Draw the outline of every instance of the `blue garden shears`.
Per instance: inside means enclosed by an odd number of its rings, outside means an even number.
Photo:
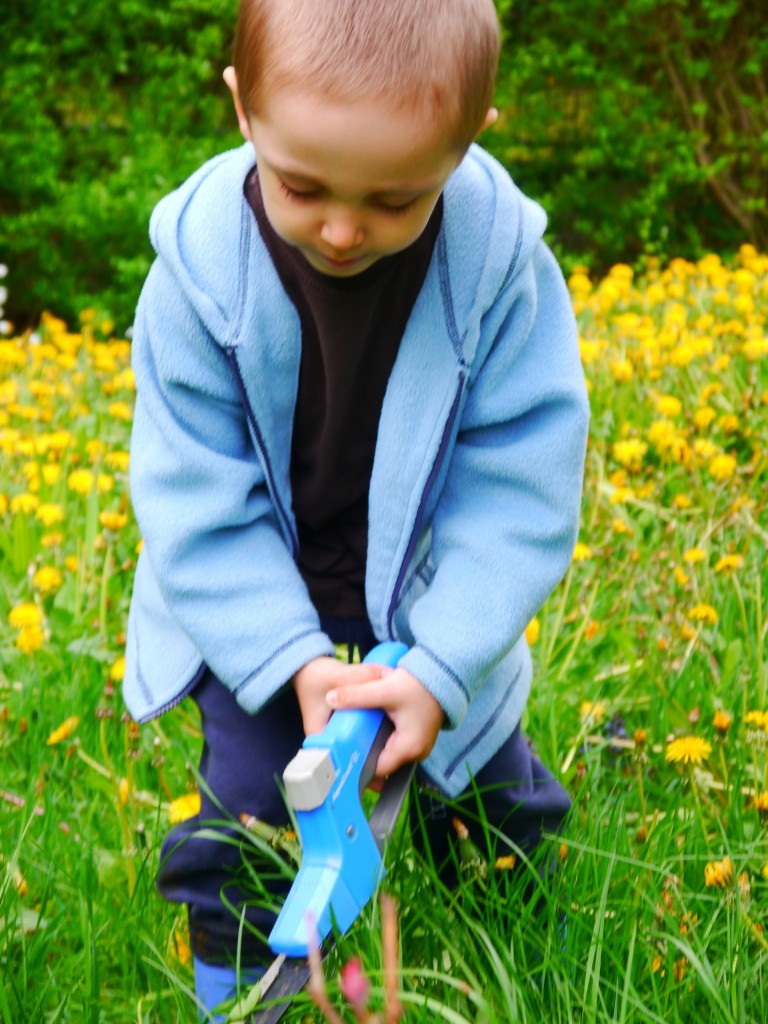
[[[311,943],[323,944],[333,929],[342,934],[347,931],[372,896],[385,874],[382,858],[384,844],[398,818],[415,766],[407,763],[387,779],[370,817],[366,817],[361,796],[374,774],[378,757],[394,727],[381,709],[335,711],[323,732],[307,738],[282,775],[287,801],[295,813],[303,850],[301,866],[267,942],[278,956],[259,983],[259,1002],[269,1001],[269,1006],[255,1009],[249,1024],[275,1024],[287,1009],[290,997],[302,989],[309,977],[308,949]],[[394,667],[408,650],[404,644],[387,641],[374,648],[364,661]]]

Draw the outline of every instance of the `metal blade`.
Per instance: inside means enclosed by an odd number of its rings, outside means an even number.
[[[410,762],[403,765],[388,778],[383,787],[377,803],[369,818],[369,826],[380,851],[383,853],[385,842],[389,837],[396,823],[416,767],[415,763]]]
[[[310,977],[310,967],[308,961],[302,958],[287,958],[281,954],[273,963],[261,980],[260,989],[260,1001],[267,1001],[270,1005],[257,1009],[248,1019],[247,1024],[276,1024],[290,1006],[291,998],[303,989]]]

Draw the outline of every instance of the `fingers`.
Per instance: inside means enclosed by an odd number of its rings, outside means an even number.
[[[343,681],[344,686],[351,685],[356,683],[363,684],[373,682],[382,679],[393,671],[391,667],[373,663],[361,663],[359,664],[344,666]]]
[[[392,699],[392,692],[386,683],[380,683],[375,679],[368,682],[346,684],[329,691],[326,695],[326,701],[329,707],[335,710],[356,709],[381,709],[386,710]]]

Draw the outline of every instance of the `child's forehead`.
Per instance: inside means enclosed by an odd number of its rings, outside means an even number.
[[[379,191],[422,191],[438,186],[444,180],[446,164],[456,157],[450,134],[415,104],[409,105],[382,97],[368,97],[342,101],[292,90],[278,93],[266,99],[258,116],[252,118],[256,151],[272,168],[294,177],[323,182],[331,179],[358,187],[365,183]]]

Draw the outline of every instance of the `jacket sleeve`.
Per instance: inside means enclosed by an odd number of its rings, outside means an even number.
[[[163,261],[158,258],[151,269],[137,309],[132,358],[138,391],[131,447],[131,496],[149,560],[161,594],[171,613],[213,671],[234,692],[246,710],[255,711],[312,657],[333,653],[333,645],[321,631],[318,618],[292,556],[290,542],[280,525],[262,464],[251,436],[236,378],[224,349],[217,343]]]
[[[525,266],[512,279],[483,319],[477,369],[470,384],[443,490],[432,521],[433,579],[411,610],[408,622],[416,644],[401,663],[428,688],[445,709],[449,726],[458,726],[484,680],[520,639],[526,627],[568,568],[577,536],[589,413],[570,297],[556,261],[544,244],[539,242]]]

